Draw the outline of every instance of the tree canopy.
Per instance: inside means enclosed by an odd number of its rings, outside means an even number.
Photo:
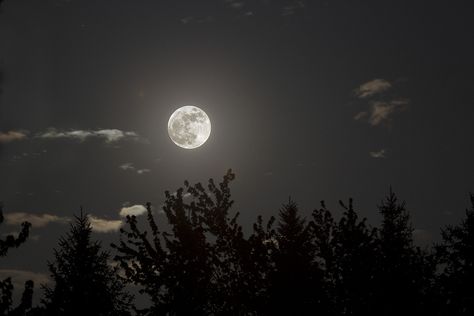
[[[54,251],[54,260],[48,264],[53,283],[45,286],[41,306],[32,309],[33,282],[27,281],[20,305],[12,307],[12,283],[9,278],[1,282],[0,315],[173,315],[386,315],[422,314],[439,315],[473,315],[474,292],[471,285],[474,279],[474,196],[461,224],[442,229],[442,241],[430,248],[422,249],[415,245],[410,214],[404,201],[400,201],[391,188],[377,208],[381,216],[381,226],[374,227],[361,217],[352,199],[339,203],[343,213],[337,218],[323,200],[313,212],[303,213],[291,198],[282,205],[276,217],[265,218],[257,216],[251,230],[246,232],[239,222],[239,213],[234,208],[230,186],[236,175],[229,169],[219,184],[210,178],[206,184],[185,182],[175,193],[165,192],[165,201],[160,210],[147,202],[145,216],[127,216],[119,241],[111,245],[115,252],[114,257],[102,249],[101,242],[93,240],[89,217],[81,211],[74,219],[67,234],[60,238],[58,246]],[[27,238],[30,226],[25,222],[17,237],[8,236],[0,241],[0,255],[5,256],[9,250],[22,244]],[[147,296],[149,304],[146,308],[135,308],[127,286],[139,288],[139,295]],[[0,223],[5,219],[0,206]]]
[[[75,216],[69,232],[64,236],[60,238],[58,248],[54,250],[54,261],[48,264],[53,282],[53,286],[44,286],[45,294],[43,301],[45,314],[58,316],[75,315],[107,316],[118,315],[130,315],[132,297],[125,291],[124,282],[118,273],[118,269],[109,264],[110,254],[102,250],[100,242],[91,240],[92,229],[88,216],[81,211],[80,216]]]
[[[13,306],[13,293],[14,287],[10,277],[0,281],[0,316],[4,316],[8,315],[12,316],[25,314],[32,306],[32,296],[34,284],[31,280],[26,281],[24,290],[20,304],[15,309]],[[17,248],[27,240],[31,224],[27,222],[23,222],[17,237],[11,234],[7,234],[5,238],[0,240],[0,258],[5,257],[10,249]],[[3,205],[4,204],[0,203],[0,225],[4,222]]]

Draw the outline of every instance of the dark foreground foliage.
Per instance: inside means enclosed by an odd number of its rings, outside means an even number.
[[[76,216],[70,228],[70,232],[59,240],[59,248],[54,250],[55,261],[48,264],[54,286],[44,286],[44,292],[43,307],[39,307],[34,311],[34,315],[45,315],[58,316],[63,315],[78,316],[82,315],[123,316],[130,315],[132,297],[124,291],[124,282],[118,273],[118,269],[109,265],[110,254],[101,250],[100,242],[91,240],[92,229],[88,217],[81,212],[80,216]]]
[[[32,302],[33,288],[34,286],[33,281],[26,281],[24,290],[20,304],[16,307],[13,307],[13,303],[12,299],[14,287],[11,278],[7,278],[3,280],[0,280],[0,316],[9,315],[22,315],[31,308]],[[22,223],[20,231],[16,237],[11,234],[7,234],[5,238],[0,240],[0,258],[6,256],[10,249],[18,247],[25,242],[28,237],[31,224],[27,222]],[[0,224],[2,224],[4,220],[3,210],[3,206],[0,202]],[[2,235],[0,230],[0,237]]]
[[[238,220],[239,214],[232,211],[233,202],[229,186],[235,176],[230,170],[219,184],[209,179],[207,185],[186,183],[173,194],[165,192],[166,200],[162,210],[156,210],[148,202],[146,217],[128,216],[119,243],[112,245],[116,252],[114,266],[108,253],[102,251],[99,243],[91,240],[91,229],[87,217],[81,213],[55,252],[55,261],[49,264],[54,285],[46,287],[41,306],[31,309],[32,283],[27,283],[22,303],[16,308],[11,307],[11,283],[1,283],[1,315],[223,315],[392,315],[474,315],[474,196],[471,196],[471,206],[461,224],[442,230],[442,242],[428,249],[421,249],[413,244],[413,229],[406,205],[391,191],[377,206],[382,218],[381,227],[371,227],[364,218],[360,218],[352,200],[339,202],[344,214],[337,220],[323,202],[306,218],[302,217],[295,202],[290,199],[279,211],[278,216],[267,221],[258,216],[250,234],[245,234]],[[124,289],[127,284],[140,288],[140,294],[148,297],[150,304],[146,309],[138,310],[132,306],[131,297]],[[29,225],[25,223],[24,230],[17,239],[10,237],[0,243],[2,255],[25,240]],[[165,212],[166,223],[157,222],[158,217],[157,212]]]
[[[320,208],[314,210],[310,218],[302,218],[295,203],[291,200],[281,208],[277,218],[271,218],[266,222],[259,216],[251,234],[245,237],[238,222],[238,213],[231,215],[232,202],[229,186],[235,175],[230,170],[218,185],[211,179],[205,187],[201,184],[191,185],[187,182],[173,195],[166,191],[166,201],[163,207],[170,229],[160,230],[155,220],[154,211],[149,203],[147,216],[148,228],[141,228],[135,215],[127,218],[128,228],[123,230],[121,242],[113,246],[118,252],[115,259],[119,261],[129,281],[143,289],[142,293],[148,295],[152,303],[148,310],[141,311],[146,315],[400,315],[417,313],[424,315],[474,315],[474,291],[471,285],[474,279],[474,197],[471,197],[473,207],[462,224],[442,231],[443,243],[432,250],[424,250],[414,245],[410,216],[404,202],[398,200],[392,189],[378,207],[383,220],[379,228],[370,227],[364,218],[359,217],[352,200],[339,203],[344,211],[341,218],[335,219],[322,201]]]

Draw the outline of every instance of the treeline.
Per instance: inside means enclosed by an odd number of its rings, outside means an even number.
[[[426,250],[414,245],[410,215],[405,206],[391,190],[378,206],[382,219],[380,227],[372,227],[359,217],[352,200],[340,203],[344,213],[337,220],[323,202],[307,219],[302,217],[295,202],[290,200],[282,206],[277,216],[266,221],[258,217],[250,234],[245,234],[238,220],[239,214],[231,215],[232,200],[229,185],[235,176],[230,170],[218,185],[211,179],[206,185],[185,183],[174,195],[165,191],[166,199],[163,209],[168,225],[158,225],[151,205],[147,203],[146,228],[142,229],[136,216],[128,216],[126,228],[121,230],[120,243],[111,245],[116,256],[102,250],[100,243],[91,239],[91,228],[87,215],[81,212],[54,252],[54,260],[48,264],[52,282],[43,286],[44,295],[39,306],[32,307],[33,283],[28,280],[19,306],[12,306],[12,284],[9,278],[0,283],[0,315],[259,315],[430,315],[474,315],[474,196],[470,195],[472,205],[459,225],[442,229],[442,242]],[[29,223],[25,223],[18,237],[9,236],[0,242],[0,256],[5,256],[9,248],[17,247],[28,238]],[[140,295],[146,295],[150,303],[147,309],[136,309],[132,295],[127,292],[127,285],[138,286]],[[0,223],[4,219],[0,209]]]

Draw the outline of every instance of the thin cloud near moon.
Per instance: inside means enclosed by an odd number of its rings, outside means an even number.
[[[62,130],[58,130],[54,128],[50,128],[45,132],[39,133],[35,136],[38,138],[45,139],[75,139],[80,141],[84,141],[90,138],[99,138],[104,139],[106,143],[114,143],[125,139],[129,139],[138,140],[139,136],[136,132],[130,131],[124,131],[117,129],[111,129],[89,130],[72,130],[66,131]]]
[[[86,130],[62,130],[54,128],[49,128],[44,131],[38,132],[33,136],[29,137],[29,132],[24,130],[12,130],[5,132],[0,132],[0,143],[8,143],[21,140],[32,139],[52,140],[59,139],[67,139],[76,140],[80,142],[83,142],[89,139],[95,138],[104,140],[107,144],[116,143],[123,140],[143,141],[147,142],[136,131],[125,131],[118,129],[108,129]]]

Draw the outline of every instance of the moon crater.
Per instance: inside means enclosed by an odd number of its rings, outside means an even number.
[[[195,106],[184,106],[177,109],[171,116],[168,122],[168,132],[169,136],[174,143],[180,147],[187,149],[193,149],[199,147],[205,143],[210,136],[211,128],[211,123],[207,114],[201,109]]]

